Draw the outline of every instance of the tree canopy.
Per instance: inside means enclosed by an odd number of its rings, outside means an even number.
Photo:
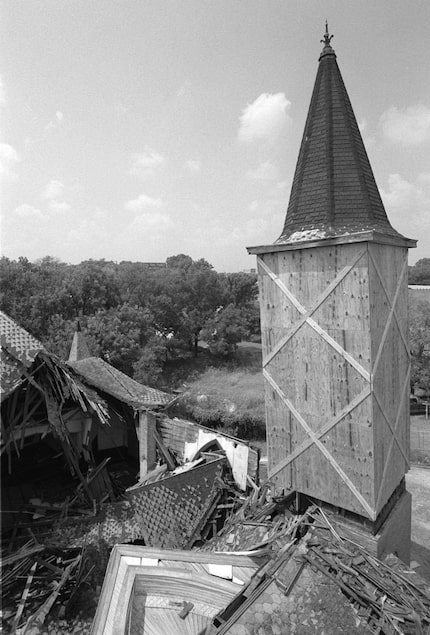
[[[430,285],[430,258],[424,258],[417,261],[415,265],[409,267],[409,284],[424,285]]]
[[[92,354],[105,359],[124,372],[145,383],[156,384],[166,363],[182,356],[197,355],[199,342],[203,332],[208,335],[216,322],[218,330],[217,345],[210,341],[211,350],[217,355],[233,352],[237,340],[247,334],[259,334],[259,316],[256,275],[244,273],[218,274],[205,259],[193,260],[189,255],[179,254],[167,259],[165,265],[155,266],[139,262],[114,262],[102,260],[89,260],[76,265],[65,264],[49,256],[33,263],[23,257],[15,261],[4,257],[0,259],[0,277],[1,281],[0,308],[46,345],[48,349],[62,357],[67,358],[78,317]]]

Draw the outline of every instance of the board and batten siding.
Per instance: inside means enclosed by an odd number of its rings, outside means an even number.
[[[409,352],[407,342],[407,248],[369,242],[356,242],[289,249],[259,254],[258,259],[263,357],[263,372],[265,379],[269,477],[274,481],[277,491],[294,490],[374,520],[402,479],[408,468],[409,442]]]

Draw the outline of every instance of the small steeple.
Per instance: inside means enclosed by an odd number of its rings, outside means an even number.
[[[68,361],[71,362],[77,361],[91,357],[89,349],[84,336],[81,329],[80,319],[77,320],[76,330],[74,334],[72,344],[70,350]]]
[[[337,62],[336,55],[331,45],[331,38],[326,21],[326,29],[322,41],[324,46],[319,59],[319,65],[296,167],[284,227],[277,244],[336,237],[358,232],[371,231],[398,237],[398,232],[391,226],[386,214],[350,101]]]

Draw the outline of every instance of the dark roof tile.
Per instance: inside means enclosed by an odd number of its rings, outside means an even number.
[[[68,365],[81,375],[88,384],[108,394],[125,403],[137,408],[150,406],[165,405],[171,401],[173,396],[160,390],[140,384],[122,372],[100,358],[94,357],[89,357],[75,361],[69,361]]]

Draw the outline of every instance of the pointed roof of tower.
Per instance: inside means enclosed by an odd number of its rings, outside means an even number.
[[[81,330],[80,322],[78,319],[76,330],[74,334],[68,360],[70,362],[74,362],[91,357],[89,349],[84,336]]]
[[[319,60],[319,65],[297,163],[284,228],[276,244],[283,244],[342,236],[353,233],[374,230],[381,234],[403,238],[391,225],[387,217],[349,98],[340,72],[326,22],[326,32],[322,41],[324,45]]]

